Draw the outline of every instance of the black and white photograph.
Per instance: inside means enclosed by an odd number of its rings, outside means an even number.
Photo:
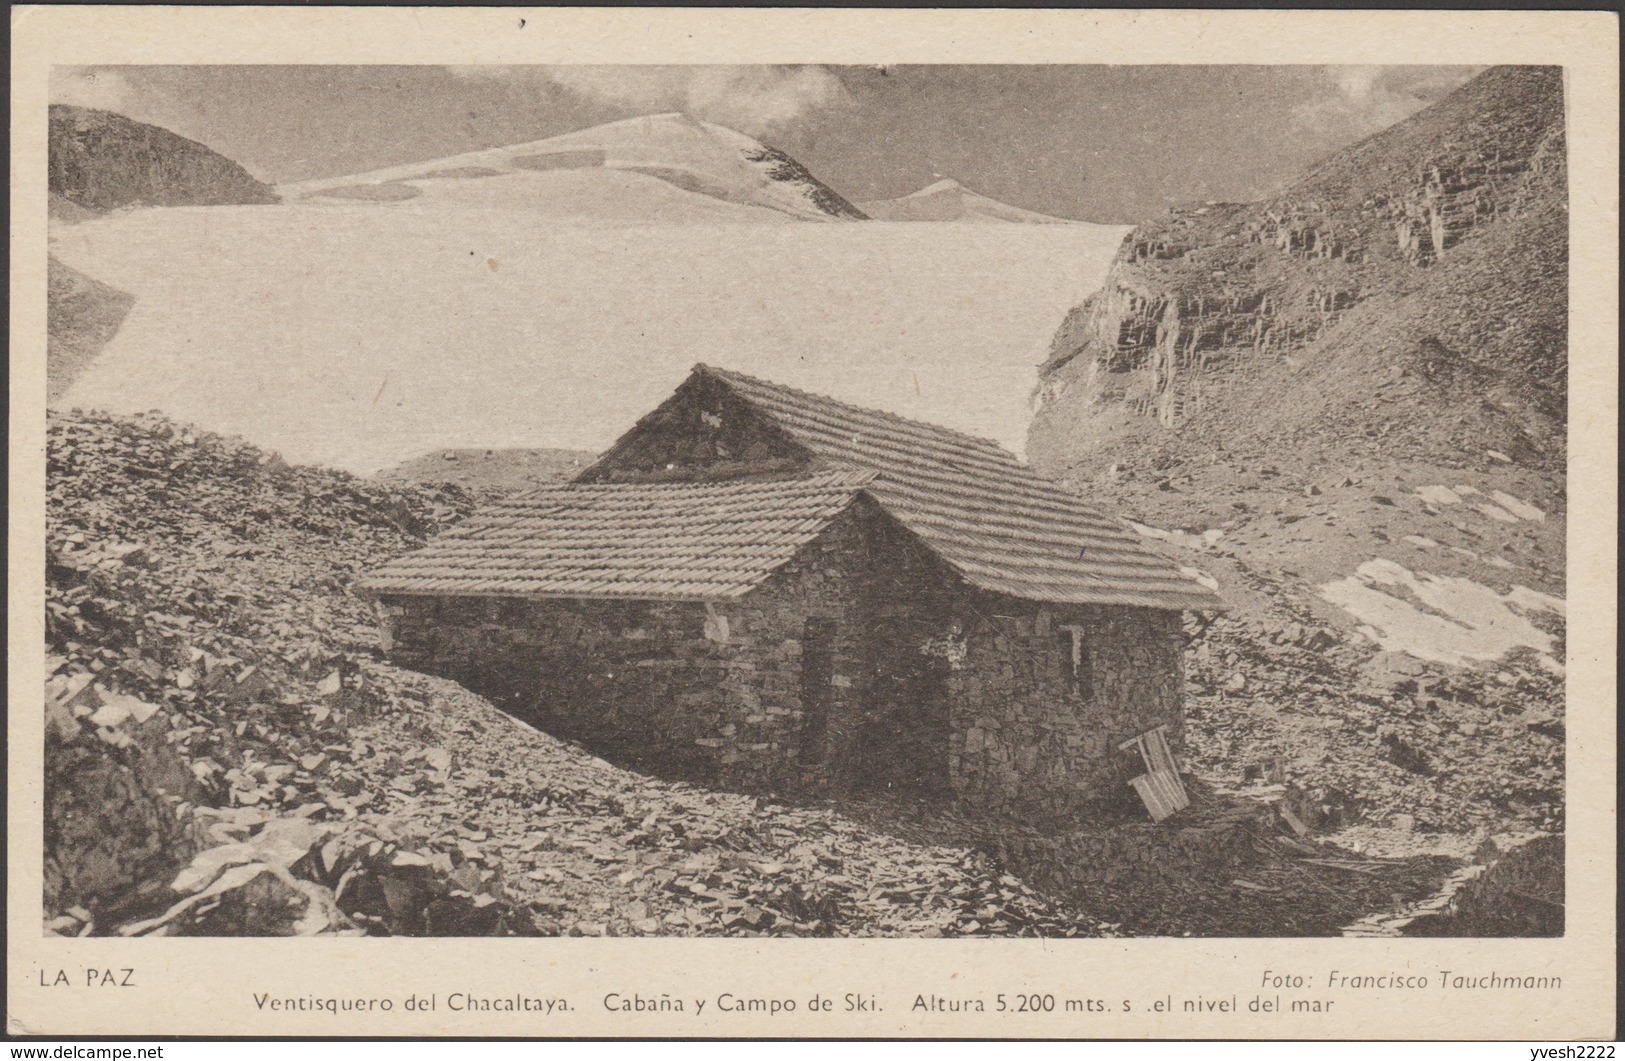
[[[1570,522],[1570,76],[1562,65],[1269,63],[230,63],[52,64],[45,136],[44,726],[40,885],[46,939],[205,937],[1043,940],[1050,955],[1092,939],[1322,939],[1347,957],[1312,976],[1327,998],[1400,974],[1355,958],[1372,940],[1558,938],[1588,930],[1567,912]],[[1432,989],[1523,1003],[1563,978],[1531,961],[1426,967]],[[908,993],[895,1007],[950,1014],[990,1000]],[[623,1009],[662,1005],[627,987]]]

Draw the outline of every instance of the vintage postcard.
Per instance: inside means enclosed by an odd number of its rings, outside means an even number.
[[[8,1031],[24,1035],[1337,1037],[1597,1039],[1613,1035],[1617,34],[1604,13],[35,8],[13,9]]]

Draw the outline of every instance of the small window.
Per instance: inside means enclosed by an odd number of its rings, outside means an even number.
[[[1094,675],[1089,640],[1084,626],[1067,625],[1060,628],[1060,639],[1064,658],[1063,668],[1069,680],[1071,690],[1084,701],[1094,700]]]

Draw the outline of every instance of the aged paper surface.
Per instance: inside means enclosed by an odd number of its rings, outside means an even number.
[[[997,1037],[1602,1038],[1614,1034],[1616,425],[1617,418],[1617,24],[1597,13],[13,9],[8,1030],[15,1035],[997,1036]],[[64,660],[48,663],[39,636],[45,611],[48,206],[48,104],[53,70],[112,66],[440,66],[477,78],[481,67],[820,64],[872,68],[941,64],[1561,67],[1568,143],[1567,573],[1558,586],[1573,614],[1565,640],[1533,628],[1523,649],[1566,654],[1566,699],[1541,732],[1563,741],[1556,835],[1572,839],[1557,900],[1521,894],[1519,901],[1560,910],[1559,933],[1525,939],[1407,936],[1374,900],[1366,936],[1276,933],[1242,922],[1191,937],[1152,927],[1121,937],[1023,938],[1010,924],[1028,885],[994,872],[986,917],[1008,938],[924,938],[945,932],[866,930],[852,938],[783,938],[745,933],[760,923],[817,925],[821,911],[718,901],[733,911],[730,938],[695,938],[647,915],[643,936],[517,935],[482,939],[476,932],[441,939],[339,933],[316,938],[187,937],[124,928],[141,939],[99,935],[79,915],[43,909],[47,720],[38,694]],[[1416,229],[1400,227],[1399,243],[1408,255],[1446,255],[1461,209],[1473,222],[1516,210],[1503,202],[1461,196],[1461,173],[1419,173]],[[1166,727],[1145,726],[1100,754],[1144,756],[1134,828],[1150,828],[1146,812],[1175,824],[1189,812],[1177,773],[1167,769]],[[1037,610],[1021,636],[1043,637],[1085,702],[1112,682],[1104,650],[1091,662],[1083,628]],[[795,487],[794,503],[846,505],[863,490],[883,509],[888,497],[868,473],[823,472]],[[343,442],[313,405],[302,433],[264,435],[295,459],[342,464],[318,445]],[[745,612],[707,603],[695,638],[708,644],[741,644]],[[169,413],[168,399],[188,386],[183,360],[124,384]],[[1003,441],[1007,424],[978,404],[977,379],[961,383],[965,418],[951,426]],[[1514,494],[1477,502],[1493,520],[1532,526],[1546,515]],[[956,626],[926,645],[943,667],[976,666]],[[112,690],[96,703],[105,736],[116,741],[119,726],[141,708]],[[228,343],[261,320],[247,307],[240,326],[182,317],[203,341]],[[608,436],[579,443],[599,451],[655,404],[643,394],[615,411]],[[867,370],[854,351],[827,380],[789,382],[851,398],[841,386]],[[1326,857],[1310,863],[1328,875],[1382,872],[1392,860]],[[1230,891],[1282,910],[1292,898],[1282,886],[1245,878]],[[812,624],[798,653],[803,670],[839,667]],[[1313,246],[1287,219],[1269,231],[1276,247],[1313,258]],[[1393,567],[1337,582],[1352,610]],[[662,196],[706,195],[732,209],[739,203],[669,172]],[[362,200],[419,193],[401,189],[413,173],[366,181]],[[177,306],[192,298],[185,264],[147,260],[156,276],[176,278]],[[352,466],[370,472],[406,453],[396,435]],[[865,902],[909,902],[908,883],[876,881]],[[976,748],[993,746],[982,728],[957,736],[955,771]],[[999,553],[963,562],[1008,591]],[[159,287],[145,289],[124,329],[144,326],[142,315],[163,300]],[[769,401],[724,372],[695,383]],[[958,200],[1001,221],[1028,212],[989,200]],[[219,255],[218,270],[237,268],[239,251],[226,242],[195,244]],[[455,391],[471,379],[449,356],[446,377],[429,388]],[[438,174],[477,179],[492,161],[465,161]],[[383,162],[310,174],[309,194],[324,195],[319,178],[384,166]],[[1339,259],[1334,238],[1313,231],[1316,261]],[[1372,729],[1392,759],[1412,762],[1390,731]],[[890,412],[933,420],[905,396],[885,403]],[[751,505],[788,505],[774,478]],[[1197,582],[1164,607],[1200,610]],[[762,813],[782,822],[810,820],[764,800]],[[471,905],[481,872],[458,855]],[[501,255],[474,255],[482,274],[501,276]],[[425,432],[419,452],[446,447],[456,437]],[[501,164],[541,171],[537,156],[502,156]],[[332,301],[310,304],[309,315],[346,316]],[[1496,180],[1512,181],[1495,158],[1479,161]],[[750,870],[766,877],[786,868],[757,859]],[[446,842],[481,843],[485,832],[466,830]],[[1338,293],[1318,291],[1329,313],[1342,309]],[[366,329],[366,294],[348,304]],[[93,238],[76,248],[83,261],[101,253]],[[1504,597],[1546,609],[1551,596]],[[1465,499],[1442,484],[1434,504]],[[1325,888],[1305,865],[1305,892]],[[1369,95],[1371,82],[1355,76],[1350,92]],[[209,681],[213,659],[198,663],[197,681]],[[267,798],[238,785],[245,806]],[[333,673],[341,698],[355,678]],[[409,606],[394,615],[411,637]],[[505,444],[494,435],[471,440],[478,447]],[[530,443],[558,448],[572,444],[540,437]],[[248,671],[233,671],[236,687],[246,687]],[[1201,166],[1200,152],[1173,164]]]

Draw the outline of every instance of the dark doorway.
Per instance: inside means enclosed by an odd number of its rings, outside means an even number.
[[[810,619],[805,625],[801,649],[800,701],[803,713],[799,746],[799,759],[802,765],[810,766],[823,763],[828,759],[830,718],[833,705],[834,653],[835,622],[828,619]]]

